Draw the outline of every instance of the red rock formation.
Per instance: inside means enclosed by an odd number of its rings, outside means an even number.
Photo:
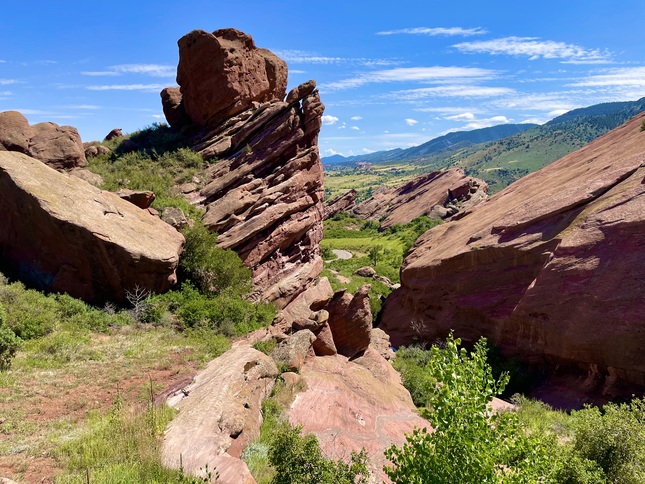
[[[390,334],[395,345],[407,342],[417,333],[429,340],[443,337],[454,327],[457,336],[473,341],[483,334],[506,352],[535,362],[570,363],[585,368],[608,386],[617,379],[645,386],[645,361],[641,355],[645,344],[645,247],[642,242],[645,228],[645,134],[639,130],[645,115],[639,115],[624,125],[541,170],[519,180],[460,219],[434,228],[423,235],[405,261],[401,276],[402,287],[386,300],[381,327]]]
[[[75,176],[57,172],[39,161],[22,154],[13,152],[0,152],[0,210],[2,223],[0,233],[0,256],[3,262],[25,279],[44,290],[67,293],[97,304],[109,300],[120,302],[126,300],[126,292],[135,290],[159,292],[169,289],[176,281],[175,271],[184,240],[182,235],[158,219],[112,193],[103,191]]]
[[[358,204],[353,211],[359,217],[367,220],[382,221],[381,226],[385,229],[397,224],[405,224],[417,217],[427,215],[436,218],[445,218],[466,210],[474,206],[487,198],[488,185],[482,180],[466,176],[460,168],[452,168],[444,171],[436,171],[417,177],[401,187],[389,189],[380,189],[370,198]]]
[[[355,203],[358,195],[357,191],[352,189],[344,194],[334,198],[326,202],[324,208],[324,214],[323,219],[326,220],[341,212],[350,212],[355,207]]]
[[[196,201],[206,207],[205,224],[219,234],[218,245],[235,250],[253,273],[256,297],[274,302],[282,308],[312,282],[322,269],[319,243],[322,237],[323,174],[317,144],[324,108],[312,80],[291,91],[283,103],[287,74],[286,64],[268,51],[256,48],[250,36],[233,29],[225,29],[210,34],[200,31],[192,32],[180,40],[180,58],[178,72],[179,93],[175,90],[164,90],[162,97],[169,122],[173,123],[185,113],[192,126],[183,126],[198,133],[194,148],[206,159],[220,159],[205,174],[207,182]]]
[[[0,112],[0,150],[16,151],[30,156],[39,160],[57,170],[62,170],[85,166],[87,163],[84,148],[80,136],[75,128],[68,126],[62,126],[49,122],[41,123],[31,126],[23,115],[15,111]]]
[[[351,358],[365,351],[370,345],[372,326],[372,316],[369,301],[369,285],[363,285],[354,296],[343,290],[336,292],[326,307],[329,314],[329,325],[337,351],[341,355]]]

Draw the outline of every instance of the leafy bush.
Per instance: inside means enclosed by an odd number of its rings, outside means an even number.
[[[58,306],[54,298],[48,297],[35,290],[27,289],[20,281],[0,287],[0,302],[4,305],[7,315],[7,325],[16,335],[25,340],[41,337],[51,332],[54,328],[59,318],[57,310]]]
[[[11,361],[18,349],[21,341],[11,329],[6,324],[7,315],[2,304],[0,302],[0,372],[9,369],[11,365]]]
[[[358,484],[367,482],[368,474],[366,463],[367,455],[364,450],[359,453],[352,452],[350,463],[328,459],[323,456],[315,436],[311,435],[302,436],[300,427],[291,427],[286,423],[279,426],[276,430],[269,449],[269,461],[274,466],[276,473],[271,484],[298,484],[305,483],[328,484]]]
[[[508,380],[507,374],[495,380],[486,361],[486,341],[482,338],[469,354],[451,334],[448,338],[444,349],[433,346],[423,370],[426,374],[419,384],[426,407],[421,409],[422,415],[427,418],[435,431],[431,434],[424,429],[417,429],[407,437],[403,448],[392,447],[385,452],[393,465],[384,469],[394,483],[517,482],[536,482],[551,479],[558,467],[554,465],[554,439],[536,433],[527,436],[514,412],[493,413],[489,405],[493,397],[501,393]]]
[[[201,224],[195,224],[193,228],[188,228],[183,231],[186,241],[184,252],[180,261],[180,267],[200,290],[204,293],[218,294],[226,290],[235,295],[245,295],[251,290],[251,271],[245,267],[235,252],[223,249],[216,245],[217,236]]]

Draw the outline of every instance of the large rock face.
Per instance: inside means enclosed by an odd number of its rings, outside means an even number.
[[[222,29],[211,33],[200,30],[194,30],[179,40],[179,61],[177,77],[182,99],[183,109],[193,123],[202,126],[210,126],[215,125],[250,108],[254,102],[264,102],[284,99],[287,85],[287,64],[267,49],[257,49],[251,36],[234,29]],[[170,117],[169,122],[176,124],[176,117]],[[177,94],[172,92],[166,95],[171,98]]]
[[[206,208],[204,223],[218,235],[218,245],[235,251],[253,272],[255,295],[283,307],[316,278],[322,269],[319,243],[322,237],[323,193],[323,172],[316,142],[324,109],[312,80],[294,89],[283,102],[287,72],[285,64],[268,51],[255,48],[250,36],[228,28],[211,34],[199,31],[192,32],[181,40],[178,80],[180,92],[165,90],[162,95],[168,120],[189,118],[193,131],[197,132],[194,148],[206,159],[219,159],[206,173],[207,184],[192,199]]]
[[[18,112],[14,111],[0,112],[0,150],[15,151],[25,154],[37,159],[58,170],[70,169],[85,166],[87,162],[82,141],[76,129],[70,126],[60,126],[54,123],[46,122],[30,126],[26,118]]]
[[[127,291],[137,290],[159,292],[169,289],[176,281],[175,271],[184,240],[181,234],[155,217],[110,192],[105,192],[74,176],[57,172],[39,161],[19,153],[0,151],[0,260],[24,278],[42,289],[61,292],[93,302],[125,301]]]
[[[382,228],[386,229],[396,224],[405,224],[417,217],[425,215],[437,218],[446,218],[476,205],[487,198],[488,188],[487,184],[482,180],[465,175],[462,169],[452,168],[444,171],[437,171],[417,177],[401,187],[379,190],[372,197],[357,205],[353,210],[356,215],[364,219],[377,221],[382,220]]]
[[[405,440],[405,434],[410,433],[416,428],[429,428],[429,424],[418,415],[409,393],[403,386],[399,375],[386,360],[374,350],[370,349],[361,357],[351,361],[340,355],[311,358],[307,360],[300,373],[308,388],[297,396],[288,412],[289,422],[293,425],[302,425],[303,433],[313,433],[318,438],[321,448],[327,457],[348,460],[352,451],[358,452],[365,447],[369,458],[369,465],[374,482],[389,482],[382,469],[387,462],[382,452],[393,444],[401,445]]]
[[[341,212],[349,212],[355,207],[358,194],[356,190],[353,189],[326,202],[324,208],[324,220],[326,220]]]
[[[430,341],[443,337],[454,327],[457,336],[473,340],[483,334],[508,353],[536,362],[582,366],[606,390],[616,379],[645,386],[645,361],[641,355],[645,344],[645,252],[645,133],[639,130],[645,115],[640,115],[624,125],[543,169],[519,180],[460,219],[434,228],[422,236],[404,263],[401,280],[403,286],[387,299],[381,325],[390,335],[395,346],[410,341],[416,332]]]
[[[220,473],[218,482],[225,484],[254,484],[255,482],[246,465],[240,458],[243,448],[258,437],[262,421],[261,406],[263,399],[271,394],[278,371],[275,364],[271,358],[245,344],[241,344],[209,363],[206,369],[199,373],[190,385],[168,399],[168,404],[179,409],[179,414],[167,427],[161,450],[161,461],[164,466],[177,469],[182,467],[187,474],[203,476],[205,466]]]

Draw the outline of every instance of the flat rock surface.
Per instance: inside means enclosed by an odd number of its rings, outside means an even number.
[[[161,458],[163,466],[177,469],[182,466],[186,473],[193,475],[204,475],[201,471],[207,463],[210,470],[216,470],[220,475],[219,482],[223,484],[255,483],[246,465],[239,457],[243,448],[259,435],[259,430],[262,420],[260,407],[262,400],[271,393],[278,371],[271,358],[247,345],[240,344],[209,363],[206,369],[199,373],[190,385],[168,399],[169,404],[179,409],[179,414],[168,426],[162,445]]]
[[[404,263],[401,275],[402,286],[386,300],[381,327],[390,334],[395,346],[408,342],[418,333],[430,341],[443,337],[453,328],[456,335],[471,341],[483,334],[505,352],[538,363],[581,366],[598,382],[595,391],[611,391],[612,382],[623,381],[641,386],[645,385],[645,360],[641,357],[645,343],[645,244],[645,133],[639,129],[645,116],[641,114],[581,149],[517,181],[458,220],[435,227],[422,236]]]
[[[301,369],[301,376],[306,382],[307,390],[298,394],[288,413],[289,421],[292,425],[302,425],[304,433],[316,434],[324,454],[335,459],[348,459],[352,451],[358,452],[365,447],[370,458],[370,467],[376,482],[388,481],[381,468],[387,462],[382,452],[393,444],[401,445],[405,440],[404,434],[412,432],[415,427],[428,427],[428,423],[417,414],[409,393],[402,385],[398,373],[376,351],[369,349],[363,356],[351,362],[341,355],[310,358]]]
[[[44,290],[62,292],[93,302],[125,301],[127,291],[137,290],[159,292],[169,289],[176,281],[175,271],[184,241],[183,236],[174,229],[153,216],[112,193],[104,191],[75,176],[58,172],[39,161],[17,152],[1,151],[0,156],[0,211],[2,219],[0,234],[0,253],[4,262],[21,277]]]

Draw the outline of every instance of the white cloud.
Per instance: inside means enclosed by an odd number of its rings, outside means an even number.
[[[363,117],[361,116],[352,116],[350,119],[354,121],[359,121],[363,119]]]
[[[550,111],[559,111],[563,110],[565,112],[580,106],[581,105],[571,101],[576,97],[577,93],[568,91],[561,92],[539,93],[516,93],[506,98],[496,100],[492,102],[492,106],[496,108],[521,109],[525,110],[549,112]]]
[[[87,90],[100,91],[116,90],[135,91],[154,91],[169,87],[164,84],[127,84],[125,85],[97,85],[87,86]]]
[[[289,70],[289,74],[304,74],[307,72],[303,70],[291,69]]]
[[[457,107],[448,106],[444,107],[430,107],[416,108],[415,111],[448,114],[460,114],[466,112],[475,114],[483,112],[480,109],[472,107],[465,108],[463,107]]]
[[[331,156],[336,155],[344,156],[342,153],[338,152],[331,148],[324,150],[324,154],[327,156]]]
[[[447,85],[443,86],[396,91],[388,94],[387,97],[393,98],[398,100],[411,101],[431,97],[493,97],[513,94],[515,92],[513,89],[502,87],[491,87],[472,85]]]
[[[416,28],[407,28],[389,31],[377,32],[377,35],[411,34],[416,35],[443,36],[454,36],[459,35],[466,36],[479,35],[487,33],[487,31],[481,28],[469,28],[465,29],[460,27],[442,28],[437,28],[420,27]]]
[[[321,90],[332,91],[358,87],[370,83],[401,82],[411,82],[444,83],[468,80],[486,80],[494,78],[498,71],[482,68],[433,66],[435,67],[418,67],[398,68],[376,71],[363,74],[359,76],[325,84],[320,86]]]
[[[54,115],[54,113],[47,111],[31,109],[26,109],[15,108],[11,109],[8,109],[12,111],[17,111],[23,114],[24,115]]]
[[[336,117],[331,115],[323,115],[322,117],[322,121],[323,125],[332,125],[339,121],[339,118]]]
[[[89,71],[81,72],[82,75],[91,76],[120,76],[124,74],[140,74],[155,77],[175,77],[176,73],[176,67],[170,65],[150,64],[122,64],[108,67],[108,70],[104,71]]]
[[[11,79],[0,79],[0,85],[8,85],[17,84],[18,82],[17,80]]]
[[[445,119],[447,120],[460,121],[471,121],[475,119],[476,118],[475,114],[474,114],[470,112],[467,112],[463,113],[449,116],[445,116],[444,120]]]
[[[418,122],[417,120],[410,118],[406,118],[405,121],[407,125],[412,126],[416,125]]]
[[[389,59],[352,58],[341,57],[325,56],[314,53],[298,50],[275,50],[274,53],[287,62],[298,64],[340,64],[345,63],[362,65],[367,66],[384,66],[401,64],[401,60]]]
[[[600,74],[592,75],[571,84],[572,86],[595,87],[624,86],[633,87],[645,87],[645,67],[633,67],[629,68],[622,68],[608,69]]]
[[[479,129],[493,126],[501,124],[506,124],[510,122],[508,118],[504,116],[495,116],[490,118],[485,119],[481,119],[475,120],[466,124],[463,128],[467,130],[474,129]]]
[[[165,117],[164,116],[160,114],[154,114],[151,116],[157,119],[161,119]]]
[[[359,131],[360,129],[359,127],[355,126],[351,126],[351,128],[350,129]]]
[[[0,91],[0,96],[9,96],[13,94],[13,92],[11,91]]]
[[[572,44],[541,39],[537,37],[518,37],[513,36],[493,40],[464,42],[452,46],[465,53],[486,53],[494,55],[504,54],[508,55],[529,57],[530,60],[545,59],[561,59],[569,63],[588,64],[606,63],[610,62],[611,55],[607,50],[603,51],[599,49],[588,49]]]
[[[65,106],[61,106],[59,107],[63,108],[78,110],[94,110],[103,109],[103,107],[98,105],[66,105]]]
[[[376,151],[367,148],[363,148],[362,151],[363,153],[368,154],[375,152]]]
[[[0,63],[6,63],[6,61],[1,59],[0,58]]]

